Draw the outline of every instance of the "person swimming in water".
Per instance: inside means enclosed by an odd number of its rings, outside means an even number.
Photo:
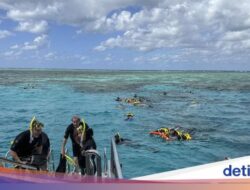
[[[138,148],[147,150],[153,153],[157,153],[161,151],[160,150],[150,147],[149,147],[145,145],[135,143],[129,139],[123,138],[121,136],[119,133],[119,132],[115,134],[114,137],[115,142],[117,145],[121,145],[123,144],[132,148],[138,149]]]
[[[118,133],[116,133],[114,137],[115,143],[118,144],[122,144],[126,141],[130,141],[132,140],[122,138],[120,134]]]
[[[129,121],[133,120],[134,116],[134,114],[130,112],[130,113],[127,114],[127,119],[126,117],[125,121]]]
[[[122,101],[122,98],[118,97],[114,100],[120,102]]]
[[[179,126],[175,126],[178,128],[166,128],[168,127],[158,129],[154,131],[152,131],[148,134],[152,135],[156,135],[159,136],[164,139],[167,140],[191,140],[192,138],[190,134],[191,133],[186,132],[182,132],[179,130]]]

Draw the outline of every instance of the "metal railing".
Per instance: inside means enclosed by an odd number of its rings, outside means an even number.
[[[104,152],[103,163],[103,168],[104,172],[103,173],[104,177],[107,177],[108,175],[108,161],[107,157],[106,148],[104,148]]]
[[[55,167],[54,156],[54,150],[52,149],[50,149],[48,160],[48,170],[51,171],[55,171]]]
[[[111,149],[110,160],[107,159],[107,155],[106,148],[104,149],[103,166],[103,174],[102,172],[101,157],[98,151],[94,150],[88,150],[85,152],[86,160],[86,174],[89,175],[96,175],[100,177],[104,177],[122,179],[123,177],[120,163],[116,145],[116,144],[113,137],[111,140]],[[48,161],[48,167],[49,171],[55,171],[55,168],[53,151],[51,148],[50,155]],[[74,166],[76,165],[71,165],[67,162],[66,172],[69,173],[75,173],[77,169],[78,168]],[[7,162],[2,161],[3,165],[3,167],[6,167],[6,163],[10,164],[14,163],[5,161]],[[11,161],[9,158],[9,150],[5,155],[5,159],[7,159]]]
[[[101,157],[99,153],[97,152],[99,151],[93,150],[87,150],[85,153],[86,169],[86,174],[89,175],[95,175],[95,171],[97,174],[97,176],[102,177],[102,172],[101,161]],[[96,163],[95,165],[95,161],[96,159]]]
[[[119,160],[118,154],[116,146],[114,139],[115,138],[112,138],[111,143],[111,154],[110,169],[111,173],[115,176],[112,177],[116,178],[121,179],[123,178],[121,167]]]
[[[28,169],[32,169],[32,170],[36,169],[37,171],[37,168],[27,164],[28,165],[24,164],[18,163],[14,161],[12,161],[12,158],[10,156],[10,150],[8,150],[5,155],[4,159],[2,158],[1,160],[3,164],[1,165],[4,167],[9,167],[5,164],[9,163],[8,164],[22,167]],[[49,153],[49,156],[47,162],[47,170],[50,171],[55,171],[54,157],[53,150],[52,148]]]
[[[24,169],[35,170],[37,170],[37,168],[32,166],[33,165],[24,164],[13,161],[6,158],[0,157],[0,162],[3,163],[3,167],[7,167],[6,166],[5,164],[7,163],[12,165],[16,167],[20,167]]]

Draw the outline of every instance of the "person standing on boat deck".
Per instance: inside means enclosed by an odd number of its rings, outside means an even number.
[[[34,119],[31,123],[30,129],[23,132],[16,136],[16,137],[11,146],[10,151],[10,155],[13,157],[14,161],[24,164],[29,164],[34,166],[42,170],[47,170],[47,163],[49,155],[50,149],[50,142],[48,137],[47,134],[42,131],[43,126],[44,127],[43,123],[39,122],[39,121]]]
[[[96,150],[96,145],[95,141],[93,137],[94,133],[92,128],[88,128],[86,131],[86,135],[85,142],[84,140],[81,144],[81,155],[79,157],[78,162],[79,160],[79,165],[81,169],[81,174],[84,175],[85,173],[86,166],[85,153],[88,150]],[[95,156],[94,155],[91,157],[94,169],[94,174],[96,171],[96,164],[94,158],[95,160]],[[82,130],[78,130],[78,136],[82,136]]]
[[[87,123],[85,123],[81,122],[80,118],[77,116],[73,116],[72,119],[72,123],[66,128],[62,145],[61,152],[62,156],[65,156],[65,145],[66,147],[68,137],[70,137],[72,143],[72,147],[74,160],[77,166],[79,167],[79,160],[81,156],[81,140],[78,136],[78,131],[77,129],[81,126],[85,126],[85,132],[89,127]]]

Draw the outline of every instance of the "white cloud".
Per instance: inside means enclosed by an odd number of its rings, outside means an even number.
[[[0,39],[2,39],[8,37],[8,36],[12,35],[12,33],[6,30],[0,30]]]
[[[103,51],[109,48],[114,48],[118,47],[135,49],[141,51],[147,51],[164,48],[171,49],[173,48],[193,50],[193,54],[196,50],[213,52],[218,51],[222,53],[232,53],[236,51],[249,51],[250,27],[250,3],[242,0],[238,1],[214,0],[208,1],[163,1],[162,5],[158,7],[149,9],[143,9],[137,13],[131,14],[123,11],[119,14],[115,13],[109,18],[99,19],[96,26],[103,30],[114,30],[123,31],[123,34],[108,39],[95,48],[95,50]]]
[[[59,23],[75,25],[80,25],[88,23],[94,21],[99,18],[106,15],[112,11],[130,6],[138,5],[139,6],[150,6],[156,3],[161,1],[159,0],[148,0],[146,3],[142,0],[125,0],[121,1],[111,0],[102,1],[96,0],[87,0],[83,1],[75,0],[67,1],[69,0],[42,0],[38,1],[30,0],[23,1],[15,0],[3,0],[0,4],[0,8],[7,10],[7,17],[17,21],[38,20],[51,20],[55,21]]]
[[[26,50],[35,50],[43,47],[47,45],[48,43],[47,35],[43,34],[44,35],[41,35],[37,37],[31,42],[25,42],[23,46],[22,45],[21,49]]]
[[[112,57],[111,56],[107,56],[107,58],[106,56],[104,60],[107,61],[111,61],[112,59]]]
[[[42,20],[43,21],[36,22],[30,21],[32,22],[26,21],[28,22],[24,21],[26,22],[20,22],[17,28],[15,29],[18,31],[24,31],[34,33],[43,33],[47,30],[48,26],[48,23],[46,21]]]
[[[18,49],[19,47],[20,46],[16,44],[12,46],[11,45],[10,49]]]
[[[87,0],[83,1],[75,0],[70,1],[66,0],[27,0],[23,1],[15,0],[2,0],[0,3],[0,9],[6,10],[6,17],[18,22],[17,30],[38,33],[43,33],[48,29],[49,23],[53,23],[69,25],[76,27],[76,33],[80,34],[87,31],[110,32],[110,37],[103,41],[93,49],[100,51],[115,48],[125,48],[134,49],[140,51],[150,51],[160,49],[181,51],[185,50],[191,54],[199,54],[203,56],[203,52],[208,52],[207,54],[218,53],[225,54],[242,52],[249,56],[250,36],[250,2],[245,0],[232,1],[226,0],[177,0],[173,1],[167,0],[122,0],[124,1],[110,0],[103,1],[95,0]],[[23,44],[22,48],[29,50],[38,48],[36,42]],[[134,10],[128,7],[136,7]],[[151,58],[153,60],[158,58]]]
[[[80,56],[80,60],[83,61],[84,61],[88,58],[85,56]]]
[[[14,51],[7,51],[2,54],[5,56],[12,56],[14,53]]]
[[[52,52],[50,52],[46,54],[45,53],[44,58],[47,60],[53,60],[57,58],[57,57],[56,53]]]
[[[14,59],[23,53],[19,50],[20,51],[9,50],[11,51],[7,51],[3,53],[4,56],[10,58],[14,58]]]
[[[8,51],[7,51],[2,54],[6,57],[10,57],[13,56],[13,58],[17,57],[22,54],[28,51],[33,51],[38,50],[42,48],[47,46],[48,44],[48,36],[43,34],[42,35],[35,37],[34,40],[30,42],[26,42],[22,44],[17,44],[10,46]]]

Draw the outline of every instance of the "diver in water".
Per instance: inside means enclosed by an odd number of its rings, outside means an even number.
[[[118,144],[124,144],[126,142],[131,142],[131,140],[130,139],[126,139],[122,138],[120,134],[118,133],[116,133],[114,137],[115,143]]]
[[[132,113],[128,113],[127,115],[127,119],[126,117],[125,121],[129,121],[133,120],[134,116],[134,114]]]
[[[118,97],[114,100],[120,102],[122,101],[122,98]]]
[[[175,126],[178,128],[174,129],[170,129],[170,134],[172,139],[177,138],[179,140],[183,140],[188,141],[186,140],[191,140],[192,138],[190,134],[191,133],[186,132],[182,132],[179,130],[177,130],[181,127],[179,126]]]
[[[145,146],[147,145],[138,144],[133,142],[129,139],[122,138],[120,134],[118,133],[117,132],[114,136],[115,143],[118,145],[119,145],[123,144],[132,148],[138,149],[138,148],[147,150],[153,153],[157,153],[161,151],[159,150],[151,147]]]
[[[171,140],[186,140],[184,141],[190,140],[192,139],[191,134],[188,132],[184,132],[179,130],[180,126],[177,125],[176,128],[168,128],[166,127],[155,130],[150,132],[149,134],[152,135],[156,135],[168,141]]]

